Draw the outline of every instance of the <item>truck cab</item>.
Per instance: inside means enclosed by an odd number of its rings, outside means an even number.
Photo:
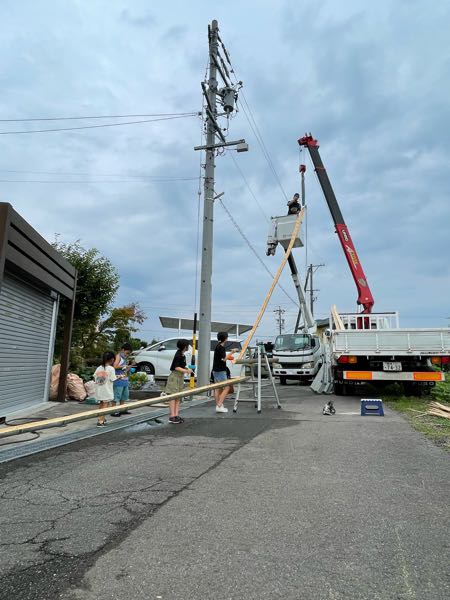
[[[279,377],[281,385],[285,385],[288,379],[292,379],[307,383],[312,381],[317,373],[322,363],[322,345],[318,336],[306,333],[297,333],[293,334],[283,334],[276,337],[273,352],[274,363],[273,374]]]

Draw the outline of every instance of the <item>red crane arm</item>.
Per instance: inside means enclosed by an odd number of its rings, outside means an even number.
[[[319,146],[318,141],[313,138],[312,135],[306,135],[298,140],[299,145],[308,148],[314,167],[316,173],[327,203],[336,228],[336,232],[338,236],[358,291],[358,296],[357,303],[363,306],[363,313],[371,313],[374,303],[374,299],[370,290],[368,282],[358,256],[350,234],[344,220],[339,206],[325,168],[323,164],[318,150]]]

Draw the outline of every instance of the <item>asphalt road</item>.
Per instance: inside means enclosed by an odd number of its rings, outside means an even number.
[[[240,404],[238,415],[215,415],[212,406],[191,409],[183,426],[160,426],[140,425],[0,466],[0,599],[129,600],[247,600],[273,598],[312,600],[441,600],[450,598],[449,557],[449,455],[416,433],[399,415],[386,411],[386,418],[358,416],[358,399],[337,400],[338,415],[323,418],[320,408],[325,400],[298,386],[282,387],[283,409],[265,408],[259,416],[250,404]]]

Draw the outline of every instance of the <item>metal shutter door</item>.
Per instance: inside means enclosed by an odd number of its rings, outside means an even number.
[[[0,292],[0,415],[30,407],[46,400],[47,383],[49,375],[49,349],[53,347],[53,339],[54,299],[6,274]]]

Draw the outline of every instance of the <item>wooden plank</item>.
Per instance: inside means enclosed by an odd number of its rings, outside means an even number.
[[[305,208],[302,208],[297,217],[292,234],[290,242],[282,261],[274,278],[272,284],[260,310],[254,324],[247,337],[243,345],[237,360],[242,359],[259,325],[267,307],[268,303],[291,253],[301,225],[305,212]]]
[[[445,405],[435,401],[434,401],[430,403],[429,407],[434,410],[437,410],[444,411],[450,414],[450,405]]]
[[[120,407],[115,406],[102,409],[98,409],[50,419],[37,421],[21,425],[10,426],[5,428],[0,428],[0,439],[2,438],[38,430],[44,429],[58,425],[67,424],[100,416],[107,415],[120,410]],[[124,410],[130,410],[147,406],[151,406],[164,402],[204,393],[208,391],[240,383],[249,379],[249,377],[236,377],[225,381],[192,389],[187,388],[181,392],[167,395],[166,396],[130,402],[122,406]]]
[[[336,330],[340,331],[344,331],[345,329],[344,325],[340,316],[337,310],[336,304],[331,307],[331,311]]]

